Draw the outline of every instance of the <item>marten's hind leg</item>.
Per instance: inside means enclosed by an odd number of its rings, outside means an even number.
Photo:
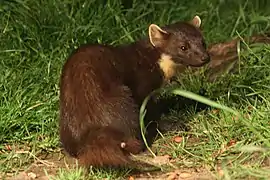
[[[78,156],[79,162],[85,166],[106,167],[117,167],[128,166],[131,162],[129,158],[130,153],[137,154],[142,151],[143,147],[143,142],[140,136],[139,113],[139,108],[135,103],[128,88],[124,86],[119,87],[114,89],[107,93],[105,99],[104,97],[104,101],[96,105],[102,109],[100,113],[100,120],[103,124],[89,126],[87,132],[81,140],[82,144],[81,149]],[[121,146],[125,143],[125,147]]]

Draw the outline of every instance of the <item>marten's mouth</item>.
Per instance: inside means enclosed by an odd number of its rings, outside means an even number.
[[[210,62],[208,61],[204,61],[199,64],[190,64],[187,66],[196,67],[200,67],[205,65],[206,64]]]
[[[181,61],[181,64],[186,66],[193,67],[200,67],[208,63],[209,63],[210,60],[206,61],[201,61],[201,63],[188,63],[184,61]]]

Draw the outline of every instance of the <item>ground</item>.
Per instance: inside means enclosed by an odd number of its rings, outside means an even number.
[[[0,1],[0,121],[0,179],[26,179],[31,177],[37,179],[104,179],[227,179],[269,179],[270,169],[270,86],[270,45],[260,45],[253,47],[247,47],[245,52],[240,51],[235,73],[229,73],[222,76],[215,82],[208,82],[204,76],[188,73],[175,79],[179,88],[189,90],[196,93],[203,87],[206,91],[206,97],[238,112],[240,116],[218,108],[213,108],[196,113],[191,108],[180,111],[174,110],[163,119],[175,129],[163,134],[150,149],[157,153],[157,158],[148,153],[148,162],[161,165],[161,170],[132,173],[129,169],[121,170],[111,170],[91,169],[87,175],[76,165],[76,161],[64,155],[59,143],[58,124],[59,108],[58,104],[59,96],[59,79],[62,67],[69,54],[80,45],[89,42],[117,45],[132,42],[146,35],[148,25],[152,23],[162,25],[181,20],[189,20],[195,15],[199,15],[202,20],[202,28],[207,44],[226,41],[238,36],[248,36],[254,34],[268,32],[270,24],[270,4],[263,0],[255,1],[220,1],[216,0],[210,1],[201,0],[193,1],[152,1],[134,0],[132,9],[121,8],[120,1],[107,1],[106,4],[98,0],[87,1],[59,0],[36,1],[32,0],[14,0],[10,1]],[[178,128],[177,124],[185,124],[187,128]]]

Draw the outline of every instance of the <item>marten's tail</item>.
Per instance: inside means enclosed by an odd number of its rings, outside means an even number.
[[[135,154],[139,153],[143,149],[142,142],[134,138],[130,138],[126,137],[123,133],[114,129],[106,127],[102,127],[91,131],[90,130],[88,136],[85,136],[84,142],[78,153],[77,157],[80,164],[87,167],[91,166],[96,167],[121,167],[128,166],[131,162],[129,157],[130,153]]]

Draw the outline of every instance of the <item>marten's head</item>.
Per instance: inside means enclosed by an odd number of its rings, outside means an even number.
[[[180,22],[169,25],[163,27],[159,27],[159,26],[155,24],[151,24],[149,27],[149,38],[150,42],[154,47],[160,51],[161,55],[160,59],[159,64],[164,71],[165,71],[171,68],[171,66],[177,65],[181,65],[199,67],[204,65],[210,61],[210,57],[208,53],[207,53],[205,41],[200,29],[201,24],[201,20],[199,16],[195,16],[191,21],[187,22]]]

